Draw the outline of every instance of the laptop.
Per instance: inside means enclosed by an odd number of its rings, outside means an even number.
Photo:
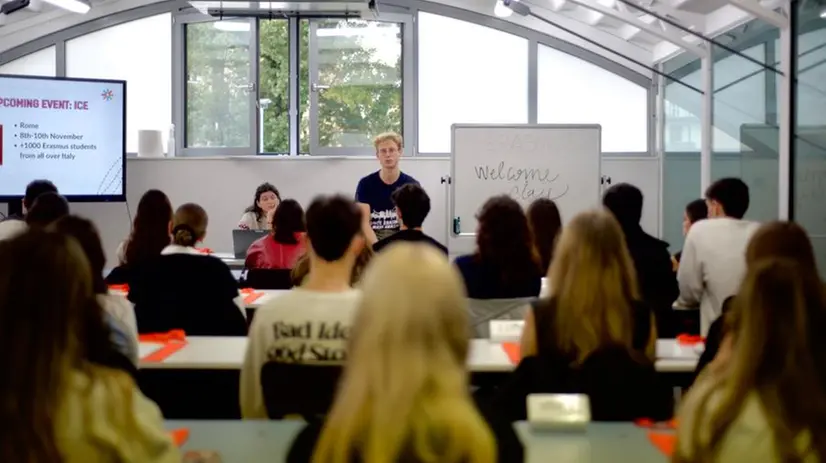
[[[232,231],[234,254],[236,259],[245,259],[247,254],[248,249],[252,243],[262,237],[267,235],[270,231],[266,230],[250,230],[236,229]]]

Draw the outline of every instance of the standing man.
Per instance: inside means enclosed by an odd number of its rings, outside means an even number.
[[[374,143],[376,155],[380,162],[381,169],[364,177],[359,181],[356,192],[356,199],[362,211],[363,224],[362,228],[368,244],[372,245],[380,239],[386,238],[400,229],[400,225],[392,198],[392,193],[400,187],[410,183],[419,184],[414,178],[401,172],[399,165],[399,160],[402,154],[403,143],[401,135],[390,132],[381,134],[375,138]]]

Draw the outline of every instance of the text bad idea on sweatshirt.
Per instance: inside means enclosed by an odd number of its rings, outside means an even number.
[[[277,322],[272,325],[272,331],[274,343],[268,350],[267,356],[270,360],[280,362],[324,361],[333,361],[338,362],[346,360],[346,344],[350,335],[351,327],[339,321],[331,322],[308,321],[297,324]]]

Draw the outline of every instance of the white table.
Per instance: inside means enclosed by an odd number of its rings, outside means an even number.
[[[240,270],[244,268],[245,264],[245,259],[237,259],[234,253],[229,253],[215,252],[209,255],[211,255],[220,259],[228,265],[231,269],[236,270]]]
[[[186,346],[173,354],[162,362],[140,363],[140,368],[151,369],[241,370],[247,344],[247,337],[188,337]],[[500,344],[486,339],[471,339],[468,367],[471,372],[506,372],[514,370],[514,366]],[[657,340],[658,359],[655,364],[658,371],[687,373],[695,370],[697,361],[697,354],[690,348],[681,347],[673,340]],[[153,351],[152,346],[141,343],[142,356]]]
[[[269,302],[276,298],[289,292],[291,290],[255,290],[256,293],[262,293],[265,295],[261,297],[250,303],[245,305],[247,309],[257,309],[265,305]]]

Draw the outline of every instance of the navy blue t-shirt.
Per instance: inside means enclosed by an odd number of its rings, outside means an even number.
[[[394,191],[403,185],[411,183],[420,184],[414,178],[402,172],[394,184],[387,184],[382,180],[378,171],[364,177],[359,181],[356,192],[356,202],[370,205],[371,217],[371,227],[376,233],[379,240],[400,230],[400,225],[391,196]]]

